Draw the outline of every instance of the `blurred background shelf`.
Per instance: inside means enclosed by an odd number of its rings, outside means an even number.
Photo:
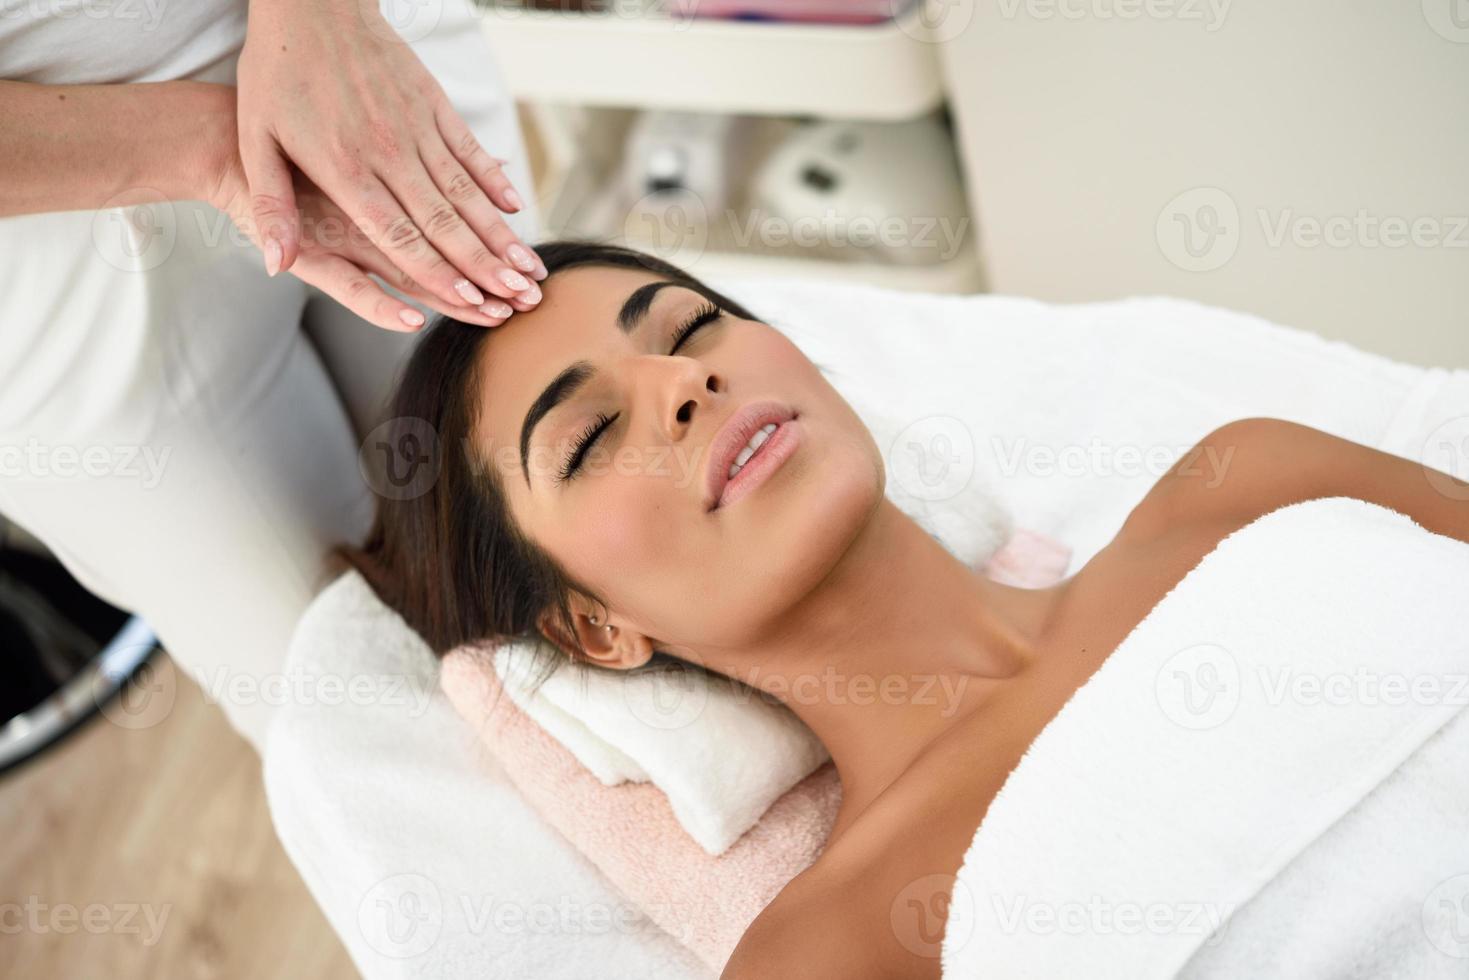
[[[800,277],[866,283],[910,291],[963,294],[984,291],[986,284],[975,231],[963,208],[928,215],[921,226],[908,216],[894,216],[916,235],[926,235],[924,247],[887,253],[852,242],[837,210],[814,206],[808,214],[770,213],[753,200],[744,180],[784,142],[814,122],[791,118],[761,117],[741,131],[749,152],[741,182],[715,204],[694,193],[665,195],[629,190],[626,176],[628,133],[640,114],[631,111],[535,103],[526,107],[529,129],[542,150],[537,175],[546,228],[552,236],[617,242],[657,255],[699,276],[742,278]]]
[[[942,102],[944,90],[938,55],[917,4],[885,24],[835,25],[688,18],[620,9],[599,13],[540,10],[493,2],[483,8],[483,28],[511,91],[519,98],[597,106],[630,106],[748,114],[800,114],[872,120],[905,119],[930,111]]]

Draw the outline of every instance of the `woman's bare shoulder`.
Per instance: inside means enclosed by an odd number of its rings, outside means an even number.
[[[1147,540],[1179,528],[1209,523],[1236,527],[1281,505],[1311,496],[1304,478],[1311,474],[1291,461],[1304,459],[1307,450],[1332,437],[1305,426],[1275,418],[1251,417],[1228,422],[1207,433],[1161,476],[1129,516],[1119,536]]]
[[[843,896],[813,867],[790,884],[764,909],[745,932],[721,974],[721,980],[785,980],[790,977],[811,975],[861,978],[881,975],[872,970],[873,961],[852,924],[856,916],[850,915],[853,896]]]
[[[748,928],[722,974],[722,980],[757,980],[798,976],[838,976],[852,980],[896,977],[937,978],[944,917],[952,874],[929,873],[934,856],[913,845],[911,813],[906,832],[897,840],[884,822],[864,813],[805,871],[786,886]]]
[[[1386,452],[1308,426],[1280,419],[1257,417],[1232,421],[1210,432],[1158,482],[1128,520],[1147,534],[1191,523],[1213,523],[1229,531],[1277,508],[1306,500],[1332,496],[1349,496],[1397,510],[1430,530],[1469,541],[1469,484],[1420,462]]]
[[[792,881],[757,917],[744,934],[721,975],[721,980],[782,980],[802,976],[838,976],[852,980],[894,976],[885,966],[880,936],[874,936],[870,907],[872,893],[871,882],[851,881],[820,861]]]

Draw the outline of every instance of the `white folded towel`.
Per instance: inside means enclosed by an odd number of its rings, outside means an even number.
[[[1270,513],[1228,537],[1158,604],[1038,736],[986,812],[954,883],[941,950],[945,978],[1211,978],[1464,977],[1469,970],[1469,683],[1469,545],[1422,529],[1403,514],[1340,496],[1300,503]]]
[[[707,852],[718,856],[751,827],[776,799],[830,758],[824,746],[790,710],[738,685],[690,671],[622,674],[564,665],[535,689],[534,656],[521,644],[509,644],[496,652],[495,668],[511,699],[605,784],[651,781],[665,792],[680,823]],[[965,562],[979,567],[1004,544],[1011,532],[1010,518],[980,473],[966,474],[962,493],[952,493],[936,506],[937,495],[924,495],[924,483],[908,469],[924,458],[898,441],[911,425],[873,403],[852,404],[887,453],[887,496]],[[925,431],[908,435],[918,439],[932,434]]]

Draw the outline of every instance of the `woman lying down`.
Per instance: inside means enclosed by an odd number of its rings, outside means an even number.
[[[1330,823],[1319,800],[1356,801],[1332,788],[1390,763],[1372,753],[1390,744],[1400,760],[1447,717],[1310,712],[1287,693],[1274,708],[1240,699],[1237,723],[1213,726],[1159,709],[1154,679],[1200,666],[1199,705],[1221,690],[1209,677],[1250,675],[1252,650],[1270,639],[1249,617],[1285,615],[1319,600],[1326,611],[1287,642],[1304,657],[1323,644],[1332,658],[1375,627],[1368,607],[1411,570],[1370,562],[1353,546],[1409,530],[1463,567],[1469,533],[1469,484],[1304,426],[1265,418],[1234,421],[1205,437],[1213,458],[1230,460],[1221,477],[1180,466],[1159,479],[1108,545],[1071,577],[1047,589],[1020,589],[977,576],[884,496],[884,457],[862,420],[793,342],[736,302],[654,257],[596,244],[538,245],[549,272],[541,305],[494,331],[442,319],[428,330],[404,373],[391,415],[430,421],[446,448],[438,481],[416,498],[384,501],[366,549],[351,556],[377,589],[440,654],[476,638],[541,638],[555,660],[628,671],[677,657],[778,694],[827,746],[842,781],[842,804],[825,851],[754,920],[724,971],[725,978],[994,976],[984,950],[956,948],[984,920],[1055,946],[1076,936],[1055,918],[1089,901],[1058,882],[1121,879],[1150,892],[1103,896],[1120,908],[1204,899],[1213,885],[1244,901]],[[1036,739],[1066,705],[1082,726],[1094,704],[1068,702],[1104,665],[1165,600],[1150,648],[1138,651],[1148,696],[1064,749]],[[1015,811],[1009,837],[987,852],[976,829],[1021,761],[1064,813]],[[824,681],[834,673],[953,692],[952,699],[833,697]],[[1213,575],[1257,592],[1212,611],[1181,583],[1208,557]],[[943,959],[905,932],[903,909],[950,914]],[[1196,870],[1146,868],[1126,833],[1145,827],[1159,855],[1205,853]],[[1007,860],[1039,870],[1035,893],[1009,893],[995,870]],[[1209,616],[1215,644],[1190,663],[1177,659]],[[1261,528],[1258,547],[1239,531],[1296,504],[1300,519]],[[1025,855],[1021,837],[1053,819],[1066,830]],[[1237,802],[1224,834],[1202,825],[1192,841],[1177,820],[1215,820]],[[1303,535],[1283,562],[1265,547],[1266,532],[1288,542],[1291,526]],[[1416,655],[1386,632],[1369,645],[1402,662]],[[1126,732],[1159,755],[1115,762]],[[1344,763],[1325,742],[1370,736]],[[1144,976],[1093,961],[1088,975]],[[1439,602],[1420,582],[1401,601]],[[1236,740],[1230,764],[1210,732]],[[1209,801],[1216,781],[1228,786],[1222,808]],[[1164,811],[1126,812],[1129,797]],[[1080,932],[1106,934],[1094,912]],[[1018,774],[1001,799],[1027,790]],[[1123,701],[1127,666],[1114,664]],[[1255,806],[1253,779],[1271,795]],[[1351,582],[1319,581],[1353,568]]]

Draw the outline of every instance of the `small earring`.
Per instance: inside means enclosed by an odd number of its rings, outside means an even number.
[[[597,625],[597,618],[595,615],[591,615],[588,617],[590,625]]]

